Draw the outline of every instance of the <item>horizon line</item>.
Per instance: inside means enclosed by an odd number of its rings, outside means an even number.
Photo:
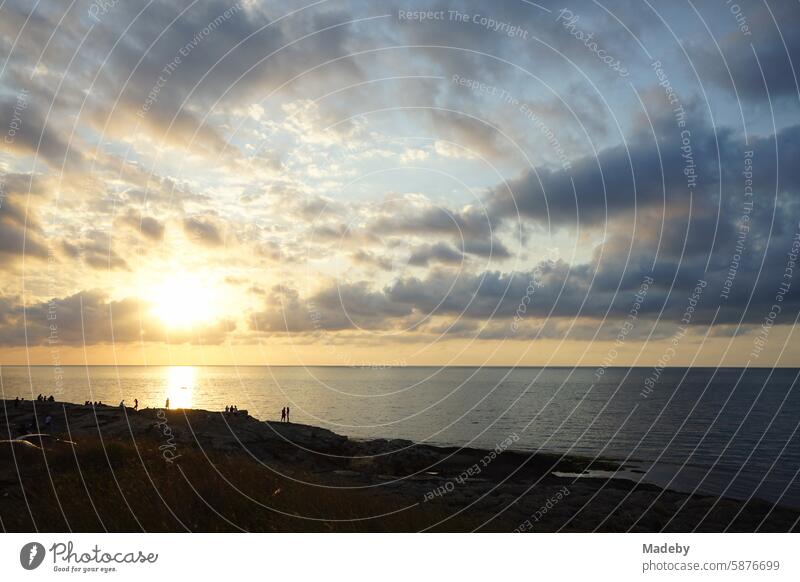
[[[368,368],[377,370],[384,369],[432,368],[483,368],[560,369],[651,369],[657,366],[613,366],[591,365],[463,365],[409,365],[399,366],[363,364],[359,365],[310,364],[306,365],[298,364],[108,364],[0,364],[0,370],[4,367],[49,367],[74,368],[97,367],[229,367],[237,368],[252,367],[293,368],[327,368],[360,369]],[[674,365],[661,367],[661,369],[757,369],[772,370],[776,369],[799,370],[800,366],[738,366],[732,365],[710,366],[682,366]]]

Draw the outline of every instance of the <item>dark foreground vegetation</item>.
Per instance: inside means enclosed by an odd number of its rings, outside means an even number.
[[[577,479],[553,476],[553,471],[580,472],[590,468],[614,469],[613,463],[515,452],[441,448],[394,440],[355,441],[314,426],[260,422],[244,413],[232,415],[195,410],[142,410],[49,403],[0,403],[0,524],[4,531],[206,531],[537,531],[797,531],[799,512],[755,500],[749,502],[678,493],[623,479]]]

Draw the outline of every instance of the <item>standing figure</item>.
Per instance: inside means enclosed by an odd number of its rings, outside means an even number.
[[[289,423],[290,421],[290,409],[288,405],[286,408],[286,422]]]
[[[284,407],[282,407],[281,414],[281,422],[285,422],[286,418],[286,408]]]

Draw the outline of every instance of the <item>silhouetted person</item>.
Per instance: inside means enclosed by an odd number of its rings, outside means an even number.
[[[124,399],[120,401],[119,407],[121,408],[125,408]]]
[[[230,408],[231,407],[227,406],[225,408],[225,413],[229,413]]]
[[[50,395],[50,397],[48,399],[49,402],[55,402],[54,396],[52,395]]]
[[[138,399],[135,398],[134,401],[134,410],[137,411],[138,411],[138,407],[139,403],[138,404]]]
[[[289,423],[290,421],[290,409],[287,405],[286,410],[286,422]]]
[[[168,409],[170,408],[170,400],[168,397],[166,400],[165,408]]]
[[[281,414],[281,422],[285,422],[286,416],[286,411],[285,407],[282,407]]]

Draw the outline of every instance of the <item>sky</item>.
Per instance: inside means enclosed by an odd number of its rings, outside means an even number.
[[[384,366],[427,365],[694,366],[800,366],[795,326],[800,306],[800,272],[794,267],[800,245],[800,86],[794,63],[800,63],[800,4],[774,1],[446,2],[273,1],[74,2],[10,0],[0,10],[0,364],[234,364]]]

